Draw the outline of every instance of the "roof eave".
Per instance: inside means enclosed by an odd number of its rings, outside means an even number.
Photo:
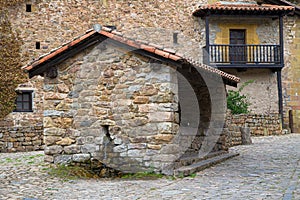
[[[282,5],[291,6],[295,8],[294,14],[295,14],[300,16],[300,6],[298,6],[290,2],[283,0],[263,0],[268,3],[273,3],[278,5]]]
[[[203,17],[215,15],[234,16],[238,15],[247,17],[252,16],[258,16],[265,17],[282,16],[292,14],[295,12],[295,8],[292,6],[285,6],[285,8],[283,9],[277,9],[271,10],[263,9],[259,10],[255,9],[237,7],[240,9],[234,8],[236,9],[234,9],[230,7],[221,7],[217,8],[215,7],[211,8],[207,7],[200,7],[195,11],[193,12],[193,16],[196,17]]]

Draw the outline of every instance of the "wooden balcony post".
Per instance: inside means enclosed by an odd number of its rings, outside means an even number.
[[[206,16],[205,19],[205,25],[206,41],[206,49],[205,47],[206,51],[207,57],[206,61],[209,66],[210,63],[210,40],[209,42],[210,38],[209,35],[210,31],[209,28],[210,30],[209,23],[209,16]]]
[[[283,104],[282,89],[281,71],[281,68],[278,72],[277,70],[277,78],[278,94],[278,100],[279,112],[281,120],[282,126],[284,125],[283,109]]]
[[[279,19],[279,35],[280,51],[280,59],[281,67],[284,67],[284,45],[283,30],[283,18],[280,14]]]

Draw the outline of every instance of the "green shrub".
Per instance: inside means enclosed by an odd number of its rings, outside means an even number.
[[[242,114],[249,113],[249,111],[248,109],[251,104],[249,102],[246,95],[242,95],[241,92],[248,84],[255,82],[252,80],[250,80],[246,82],[236,91],[232,90],[228,90],[227,103],[227,108],[231,110],[232,114]]]

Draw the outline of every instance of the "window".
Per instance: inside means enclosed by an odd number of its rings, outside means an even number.
[[[26,12],[32,12],[32,8],[31,4],[26,4]]]
[[[32,91],[17,91],[16,105],[15,112],[31,112],[33,111],[32,106]]]
[[[36,49],[40,49],[40,42],[36,42]]]

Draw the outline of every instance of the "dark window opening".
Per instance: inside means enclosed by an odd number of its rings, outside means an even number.
[[[40,49],[40,42],[36,42],[36,49]]]
[[[26,12],[32,12],[32,5],[30,4],[26,4]]]
[[[18,91],[17,94],[16,102],[16,107],[14,111],[17,112],[31,112],[33,111],[32,106],[32,91]]]

